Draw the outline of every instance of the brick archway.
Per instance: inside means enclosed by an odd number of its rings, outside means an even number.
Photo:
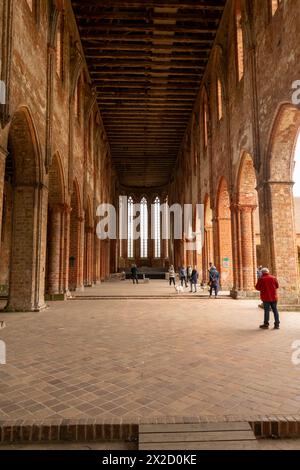
[[[203,282],[208,282],[209,278],[208,277],[208,271],[210,262],[214,263],[213,246],[213,213],[211,207],[211,199],[207,193],[204,200],[204,241],[202,251],[202,264],[203,278]]]
[[[84,276],[84,287],[92,287],[93,283],[93,261],[94,229],[94,222],[93,218],[91,201],[88,196],[86,203],[85,210],[85,219],[84,242],[84,270],[83,268]]]
[[[6,160],[5,179],[6,193],[8,197],[5,211],[8,216],[5,223],[6,227],[2,227],[8,244],[2,246],[1,250],[9,249],[5,256],[0,255],[1,260],[5,260],[6,264],[8,287],[8,302],[7,309],[14,311],[35,311],[44,308],[44,285],[42,273],[44,269],[45,261],[43,223],[43,208],[46,198],[46,192],[43,185],[43,168],[39,146],[33,121],[28,108],[21,108],[13,117],[10,127],[8,141],[8,155]]]
[[[262,251],[264,255],[264,264],[268,265],[279,280],[281,298],[282,302],[293,303],[299,303],[299,278],[298,257],[296,243],[295,218],[294,212],[293,183],[294,153],[300,126],[300,110],[295,106],[288,104],[283,104],[277,113],[272,130],[265,160],[264,175],[264,182],[259,187],[261,209],[260,213],[264,215],[261,219],[262,245]]]
[[[83,259],[82,246],[83,231],[82,229],[84,218],[83,220],[79,186],[76,178],[73,183],[73,190],[71,200],[70,229],[70,239],[69,262],[69,290],[72,291],[83,288],[83,280],[82,263]]]
[[[233,283],[233,261],[232,240],[231,217],[231,204],[227,181],[223,178],[222,178],[219,185],[217,201],[217,216],[216,220],[217,230],[217,243],[215,252],[217,253],[216,260],[221,279],[221,286],[223,290],[228,290],[232,289]]]
[[[249,153],[244,152],[241,159],[237,175],[236,192],[236,200],[232,207],[233,214],[234,246],[234,296],[241,295],[249,295],[254,292],[256,281],[256,266],[257,262],[256,249],[256,233],[259,233],[257,212],[258,208],[257,181],[252,158]]]
[[[65,203],[65,191],[64,176],[61,161],[59,154],[55,154],[52,160],[52,164],[49,171],[49,186],[48,209],[47,240],[47,252],[46,275],[46,292],[53,296],[61,294],[65,291],[64,281],[65,279],[65,255],[67,247],[65,241],[65,233],[67,222],[67,206]]]

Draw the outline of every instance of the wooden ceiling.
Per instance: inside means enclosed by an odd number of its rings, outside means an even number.
[[[110,142],[112,157],[122,185],[130,187],[158,187],[168,183],[188,123],[224,8],[226,0],[168,0],[164,1],[106,0],[73,0],[72,3],[77,21],[91,77],[97,89],[97,97],[103,120]]]

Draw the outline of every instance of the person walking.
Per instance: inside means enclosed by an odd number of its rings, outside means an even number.
[[[192,272],[190,280],[191,289],[190,292],[193,293],[193,292],[197,293],[197,287],[199,275],[197,270],[197,266],[196,265],[192,271]]]
[[[260,279],[262,276],[262,272],[263,266],[259,266],[257,270],[257,279]]]
[[[277,278],[271,275],[268,268],[261,268],[262,276],[258,280],[256,286],[256,290],[260,291],[261,299],[263,303],[264,307],[264,323],[259,327],[262,329],[269,329],[270,309],[272,309],[274,316],[275,322],[274,329],[278,330],[280,327],[280,321],[278,309],[277,305],[278,301],[277,289],[279,288],[279,284]]]
[[[181,287],[182,285],[182,288],[185,283],[185,287],[188,287],[187,280],[187,272],[186,268],[182,266],[180,269],[180,275]]]
[[[139,284],[138,275],[138,270],[137,265],[133,264],[135,265],[132,265],[131,271],[131,275],[133,282],[133,284]]]
[[[192,272],[193,270],[191,266],[188,266],[187,269],[187,282],[190,282],[191,280]]]
[[[210,281],[209,279],[210,291],[210,299],[212,296],[214,291],[215,295],[215,298],[217,298],[219,292],[220,286],[220,275],[215,266],[212,266],[209,271]]]
[[[169,283],[170,287],[173,283],[174,287],[176,285],[175,278],[176,280],[176,275],[175,270],[173,265],[171,265],[169,269]]]

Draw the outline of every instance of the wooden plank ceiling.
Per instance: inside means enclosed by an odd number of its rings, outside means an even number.
[[[168,0],[164,1],[74,0],[72,2],[92,80],[96,86],[99,105],[111,147],[112,156],[122,185],[130,187],[153,187],[162,186],[168,183],[186,127],[190,118],[195,100],[221,18],[226,0]]]

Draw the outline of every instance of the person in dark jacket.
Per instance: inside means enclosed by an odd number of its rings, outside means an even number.
[[[180,269],[180,275],[181,287],[182,285],[182,288],[185,283],[185,287],[188,287],[187,280],[187,272],[186,268],[182,266]]]
[[[220,286],[220,275],[218,271],[215,266],[212,266],[209,271],[209,276],[210,296],[211,299],[213,292],[215,293],[215,298],[217,298],[219,292]]]
[[[195,288],[195,293],[197,293],[197,287],[199,275],[197,270],[197,266],[195,266],[195,267],[192,271],[190,281],[191,288],[190,292],[193,293]]]
[[[259,327],[262,329],[269,329],[270,309],[272,309],[274,316],[275,322],[274,329],[280,329],[280,321],[279,314],[277,306],[278,300],[277,290],[279,286],[277,279],[273,276],[272,276],[267,268],[261,269],[262,275],[258,280],[256,286],[256,290],[260,291],[261,299],[263,303],[264,307],[264,324]]]
[[[132,281],[133,279],[133,284],[139,284],[138,277],[138,269],[136,265],[134,265],[136,264],[132,265],[131,271]]]

